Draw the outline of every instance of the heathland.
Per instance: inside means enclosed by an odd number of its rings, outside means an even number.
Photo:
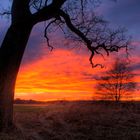
[[[95,101],[77,101],[73,102],[63,101],[59,101],[55,102],[51,102],[44,104],[14,104],[14,119],[17,129],[12,129],[14,130],[7,133],[0,133],[0,140],[140,140],[140,102],[125,102],[117,103],[113,102]]]

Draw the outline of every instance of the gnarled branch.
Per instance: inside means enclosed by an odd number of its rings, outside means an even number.
[[[92,44],[92,42],[79,30],[72,24],[71,20],[69,15],[64,12],[65,11],[60,10],[59,13],[60,16],[63,17],[66,23],[66,24],[70,30],[80,37],[84,42],[89,50],[90,50],[92,54],[91,55],[89,59],[92,66],[93,67],[95,67],[92,60],[95,53],[94,51],[95,51],[93,47],[91,46]]]

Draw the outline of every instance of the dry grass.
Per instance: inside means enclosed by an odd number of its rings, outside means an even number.
[[[123,103],[119,104],[103,102],[58,102],[43,106],[17,106],[15,109],[15,122],[20,131],[22,135],[18,136],[17,132],[15,132],[15,135],[1,135],[0,140],[58,140],[140,140],[140,103]]]

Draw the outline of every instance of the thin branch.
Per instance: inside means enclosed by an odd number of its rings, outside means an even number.
[[[9,11],[3,11],[5,12],[1,12],[0,15],[0,16],[11,15],[11,12]]]
[[[45,28],[44,35],[45,39],[46,37],[48,47],[52,48],[51,49],[51,52],[53,50],[53,46],[50,45],[50,42],[47,34],[48,30],[48,29],[52,24],[56,22],[57,19],[55,19],[50,22],[49,23]]]
[[[65,11],[60,10],[59,12],[60,16],[64,18],[65,21],[67,26],[68,26],[70,30],[80,37],[84,42],[89,50],[91,51],[91,55],[89,59],[90,62],[93,68],[94,67],[96,66],[94,65],[92,60],[94,55],[95,54],[94,49],[91,45],[92,45],[92,42],[79,30],[73,25],[69,16],[69,15],[64,12]]]

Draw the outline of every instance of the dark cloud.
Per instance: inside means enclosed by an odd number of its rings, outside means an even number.
[[[136,63],[132,65],[131,65],[130,69],[131,67],[131,69],[137,71],[135,70],[140,70],[140,63]]]
[[[39,25],[36,25],[33,29],[28,42],[23,58],[22,63],[23,65],[27,63],[41,59],[42,56],[44,56],[44,53],[47,57],[47,53],[50,52],[50,49],[48,48],[46,40],[43,35],[44,35],[44,27],[43,29],[42,24],[37,24]]]
[[[140,31],[139,24],[140,26],[140,20],[139,16],[140,10],[140,1],[138,0],[117,0],[117,2],[112,2],[110,1],[109,3],[109,0],[105,0],[101,6],[102,9],[103,7],[103,14],[111,24],[118,26],[123,26],[127,28],[130,34],[134,36],[134,38],[140,39],[139,35]]]
[[[139,24],[140,26],[140,20],[139,16],[140,10],[139,6],[140,2],[139,0],[117,0],[117,2],[113,2],[110,0],[104,0],[103,2],[97,11],[98,12],[99,12],[114,26],[123,26],[127,28],[129,32],[130,35],[133,35],[134,40],[140,40],[139,34],[140,32]],[[40,58],[43,54],[44,49],[45,45],[47,49],[47,45],[43,36],[43,31],[42,24],[38,24],[34,29],[29,40],[24,56],[22,63],[25,64],[29,62],[27,61],[35,61],[36,59],[40,59]],[[0,19],[0,43],[1,43],[3,39],[10,22],[8,20]],[[54,46],[58,46],[64,48],[64,47],[67,48],[68,44],[67,42],[64,42],[64,38],[60,43],[60,40],[55,38],[53,38],[51,39],[56,41],[52,43]],[[1,2],[5,8],[7,4],[8,6],[8,0],[2,0]],[[140,47],[137,47],[134,51],[135,54],[139,54],[139,49]],[[79,52],[79,49],[76,51]],[[65,45],[66,43],[66,47]]]
[[[41,55],[41,48],[42,50],[41,45],[43,43],[41,37],[40,33],[38,31],[34,30],[33,30],[27,45],[24,55],[22,63],[24,64],[29,62],[27,61],[33,61],[37,59],[39,59],[39,58]]]
[[[10,24],[10,20],[9,19],[5,19],[3,16],[1,19],[0,17],[0,44],[1,44],[7,31]]]

